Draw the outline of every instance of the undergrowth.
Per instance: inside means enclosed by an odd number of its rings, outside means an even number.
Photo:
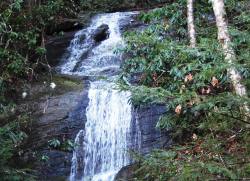
[[[39,72],[40,71],[50,72],[50,67],[46,59],[45,36],[47,29],[64,16],[69,17],[75,17],[77,10],[73,0],[68,1],[58,0],[52,0],[44,1],[40,5],[36,5],[28,7],[23,0],[1,0],[0,5],[0,180],[35,180],[34,171],[16,162],[23,154],[23,145],[27,139],[29,130],[31,129],[30,122],[29,113],[21,112],[18,109],[17,100],[22,99],[22,92],[24,98],[26,93],[23,90],[26,84],[36,79]]]

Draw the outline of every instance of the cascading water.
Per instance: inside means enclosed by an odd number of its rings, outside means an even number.
[[[130,130],[131,116],[131,105],[127,103],[130,95],[128,92],[119,92],[116,90],[110,89],[109,85],[106,89],[102,82],[96,82],[91,84],[89,95],[90,102],[87,111],[87,121],[85,131],[85,152],[84,165],[85,163],[84,172],[84,176],[94,176],[92,180],[112,180],[115,175],[119,170],[121,168],[129,163],[129,160],[127,154],[128,149],[127,144]]]
[[[71,52],[70,53],[69,57],[65,57],[64,64],[59,67],[60,71],[64,74],[87,75],[100,75],[102,71],[110,69],[119,69],[120,65],[119,56],[114,53],[114,48],[119,47],[123,43],[119,28],[119,20],[129,18],[133,13],[110,13],[108,14],[104,14],[98,15],[92,19],[89,27],[80,31],[76,33],[74,38],[71,42],[67,52]],[[103,24],[107,24],[109,28],[109,34],[110,32],[109,38],[105,40],[98,45],[91,49],[95,43],[92,36],[94,31]]]
[[[89,180],[96,181],[112,181],[119,170],[124,166],[128,165],[130,161],[128,153],[132,137],[131,138],[132,106],[129,104],[130,92],[121,92],[113,88],[114,83],[109,83],[105,81],[95,81],[90,83],[89,96],[89,104],[86,110],[87,121],[85,125],[85,130],[81,130],[76,137],[75,141],[76,146],[73,154],[70,181],[85,181]],[[93,76],[108,75],[107,70],[111,70],[115,71],[119,70],[120,64],[120,56],[114,53],[114,49],[123,44],[121,34],[119,28],[119,22],[122,20],[128,20],[134,13],[110,13],[108,14],[102,14],[94,17],[89,27],[77,33],[72,41],[68,50],[70,54],[64,61],[65,63],[60,68],[61,73],[66,74],[71,74]],[[107,24],[109,27],[109,38],[101,42],[99,45],[93,46],[94,42],[90,34],[102,24]],[[136,137],[136,142],[140,141],[139,134]]]
[[[89,104],[86,111],[87,121],[85,125],[85,131],[81,130],[78,134],[75,141],[77,145],[73,155],[70,181],[81,180],[104,181],[112,181],[118,171],[129,163],[128,148],[130,140],[132,115],[132,110],[131,105],[127,102],[130,96],[130,92],[119,92],[118,90],[112,89],[112,85],[113,84],[101,81],[91,82],[89,93]]]

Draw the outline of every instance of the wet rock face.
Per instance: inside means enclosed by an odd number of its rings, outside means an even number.
[[[48,99],[44,98],[37,102],[34,108],[36,110],[34,114],[34,121],[32,131],[29,136],[28,144],[26,145],[27,151],[24,158],[26,162],[33,165],[32,168],[38,170],[39,174],[39,180],[61,180],[62,178],[66,179],[70,174],[71,163],[72,155],[72,151],[68,151],[60,148],[50,148],[48,141],[56,138],[56,139],[60,140],[61,144],[67,140],[74,140],[78,132],[83,129],[86,121],[85,111],[88,104],[88,96],[87,91],[77,90],[79,91],[73,91],[62,94],[63,95],[52,96]],[[45,162],[40,162],[40,157],[44,155],[49,159]],[[36,150],[38,154],[34,156],[32,151]],[[33,150],[29,152],[28,150]]]
[[[149,153],[150,152],[154,149],[160,149],[158,148],[168,147],[171,141],[168,136],[168,132],[164,131],[162,131],[158,128],[156,128],[157,123],[160,117],[165,114],[167,113],[167,109],[165,105],[160,105],[152,104],[150,105],[145,106],[138,108],[136,108],[134,115],[134,119],[137,119],[139,126],[139,127],[141,134],[141,144],[139,152],[144,155]]]
[[[166,131],[162,131],[156,128],[156,125],[160,117],[161,116],[167,113],[167,109],[165,105],[162,105],[153,104],[145,106],[144,106],[137,108],[135,108],[135,111],[133,117],[133,129],[135,126],[135,122],[137,121],[138,126],[141,133],[141,138],[140,142],[141,142],[140,148],[135,149],[134,151],[143,155],[145,155],[149,153],[154,149],[166,148],[170,146],[171,144],[171,140],[169,137],[169,133]],[[138,168],[137,164],[132,164],[122,168],[117,174],[115,178],[116,181],[133,180],[133,174]]]
[[[110,33],[109,30],[109,26],[106,24],[104,24],[100,26],[93,32],[92,38],[97,42],[100,42],[108,38]]]

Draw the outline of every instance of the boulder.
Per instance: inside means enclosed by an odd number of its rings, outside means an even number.
[[[103,24],[100,26],[93,32],[92,37],[96,42],[100,42],[108,38],[110,33],[109,30],[109,26],[107,24]]]

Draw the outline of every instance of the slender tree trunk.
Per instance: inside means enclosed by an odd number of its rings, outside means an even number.
[[[234,51],[231,45],[232,44],[228,29],[228,25],[226,19],[226,15],[224,3],[224,0],[212,0],[212,5],[216,20],[216,24],[218,29],[218,39],[220,43],[222,46],[225,57],[225,60],[232,66],[228,69],[228,73],[231,80],[236,93],[237,94],[241,96],[247,96],[246,87],[240,83],[242,78],[239,72],[234,68],[233,64],[236,60],[236,56]],[[244,106],[244,110],[245,114],[249,115],[249,108],[247,104],[245,102]]]
[[[196,37],[195,33],[194,18],[194,13],[193,15],[194,10],[193,8],[194,0],[187,0],[187,16],[188,30],[190,41],[190,46],[194,48],[196,45]]]

